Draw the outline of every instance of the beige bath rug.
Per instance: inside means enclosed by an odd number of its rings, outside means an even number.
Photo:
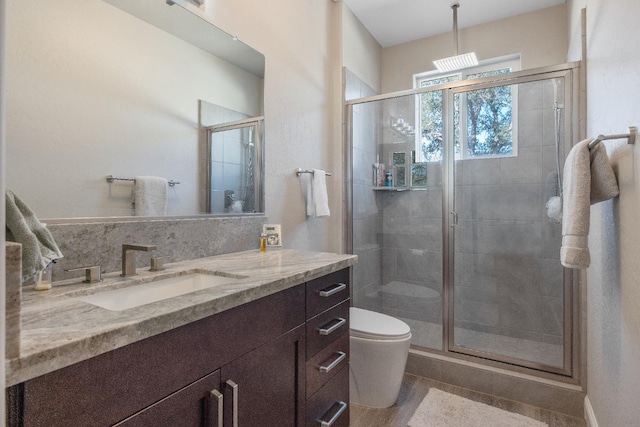
[[[410,427],[549,427],[546,423],[534,420],[525,416],[507,411],[481,403],[457,396],[431,387],[428,393],[415,412],[408,425]]]

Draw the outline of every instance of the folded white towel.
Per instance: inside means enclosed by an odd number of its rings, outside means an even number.
[[[568,268],[587,268],[590,264],[590,256],[588,246],[588,235],[590,223],[590,205],[618,196],[619,192],[616,178],[608,158],[605,147],[600,143],[590,151],[587,146],[592,140],[588,139],[580,142],[573,147],[566,158],[564,170],[562,233],[561,264]]]
[[[324,170],[314,169],[312,175],[307,182],[306,189],[307,190],[306,211],[308,217],[321,217],[330,216],[330,210],[328,204],[328,197],[326,183],[326,174]]]
[[[313,196],[315,208],[315,217],[321,217],[330,216],[330,210],[328,204],[328,197],[326,183],[326,175],[325,170],[313,169]]]
[[[168,182],[165,178],[150,176],[137,176],[135,179],[135,214],[138,216],[161,216],[167,214],[168,198]]]

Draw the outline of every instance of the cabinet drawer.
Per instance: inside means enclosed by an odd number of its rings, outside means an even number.
[[[349,277],[349,269],[347,268],[310,281],[306,285],[306,300],[307,304],[306,313],[308,319],[349,298],[350,294]]]
[[[344,334],[349,332],[349,299],[334,307],[307,321],[306,327],[307,339],[307,361],[325,347],[339,338]]]
[[[307,378],[306,385],[306,394],[307,398],[311,397],[316,391],[344,367],[348,365],[349,357],[349,334],[343,334],[340,338],[323,349],[307,361],[306,366],[306,374]]]
[[[332,421],[331,427],[349,427],[349,367],[345,366],[315,394],[307,401],[306,423],[306,427],[320,427],[323,421],[328,423]]]

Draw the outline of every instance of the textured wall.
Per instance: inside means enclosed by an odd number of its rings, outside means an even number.
[[[522,69],[532,68],[562,63],[566,61],[567,32],[566,27],[566,8],[564,4],[460,30],[459,39],[460,52],[475,51],[479,60],[488,59],[517,53],[521,53]],[[431,61],[441,58],[451,56],[453,43],[452,33],[443,34],[386,48],[382,51],[382,93],[413,88],[413,75],[436,69]],[[464,13],[463,7],[460,13]]]
[[[342,138],[342,111],[341,26],[342,4],[327,0],[304,2],[296,0],[257,1],[252,0],[213,0],[205,3],[205,12],[217,26],[240,39],[265,55],[266,59],[264,107],[265,111],[266,211],[271,223],[282,223],[283,244],[289,248],[342,252],[343,219],[342,214],[343,189]],[[304,181],[308,176],[297,178],[293,172],[298,167],[323,169],[333,174],[327,181],[331,218],[306,218],[305,207],[305,190]]]
[[[640,418],[637,389],[640,382],[640,268],[637,255],[640,251],[640,161],[640,145],[630,146],[621,141],[607,141],[605,144],[618,178],[620,197],[593,207],[589,240],[592,262],[587,272],[587,393],[599,426],[629,427],[638,425]],[[622,0],[613,3],[603,0],[577,0],[569,3],[578,20],[581,7],[587,7],[587,49],[588,101],[587,134],[591,136],[599,134],[614,134],[626,132],[629,126],[639,126],[640,89],[636,83],[640,72],[640,40],[637,36],[637,18],[640,14],[640,3],[635,0]]]
[[[136,263],[139,268],[149,268],[151,257],[162,256],[167,263],[259,248],[259,236],[267,219],[263,216],[244,216],[240,217],[191,218],[164,220],[153,220],[122,222],[49,224],[48,227],[64,256],[53,268],[53,281],[83,276],[83,271],[67,272],[63,270],[85,266],[100,265],[103,272],[121,271],[122,244],[157,245],[157,250],[149,252],[136,252]]]
[[[361,79],[366,84],[380,94],[381,80],[381,58],[382,48],[378,43],[351,11],[346,4],[343,3],[342,25],[343,31],[343,66],[347,68]]]

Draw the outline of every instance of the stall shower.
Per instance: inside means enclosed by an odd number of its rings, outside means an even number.
[[[237,214],[263,212],[264,204],[262,194],[264,151],[263,127],[264,121],[262,116],[252,117],[203,101],[199,102],[200,156],[204,161],[201,187],[204,193],[202,198],[205,202],[202,212],[219,214]]]
[[[568,377],[574,375],[576,349],[576,286],[572,273],[560,265],[561,227],[557,204],[561,192],[562,166],[574,137],[575,69],[571,64],[515,73],[478,74],[462,81],[445,77],[432,80],[414,90],[381,95],[372,94],[352,73],[346,72],[348,125],[347,244],[360,259],[354,269],[353,305],[398,317],[410,325],[413,333],[411,348],[430,353],[491,363],[506,367]]]

